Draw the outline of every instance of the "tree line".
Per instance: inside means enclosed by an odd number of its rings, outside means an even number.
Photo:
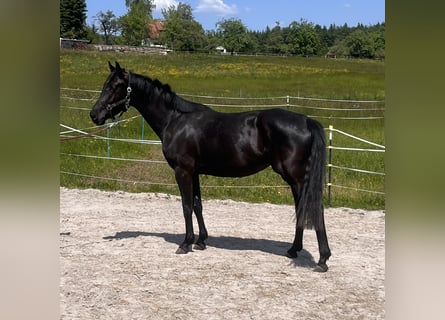
[[[201,24],[194,19],[191,5],[183,3],[160,10],[164,19],[154,20],[152,14],[155,7],[153,0],[124,0],[128,11],[125,15],[118,17],[110,10],[104,12],[100,11],[95,16],[95,22],[91,25],[86,25],[86,5],[85,0],[60,0],[60,36],[69,38],[86,39],[98,44],[120,44],[140,46],[145,45],[161,45],[176,51],[209,52],[221,46],[225,48],[228,54],[233,54],[237,53],[318,56],[327,55],[339,57],[349,57],[379,59],[385,58],[385,22],[367,26],[362,24],[353,27],[346,24],[339,26],[332,24],[328,27],[312,23],[304,19],[292,22],[287,26],[281,26],[278,21],[272,28],[268,27],[264,30],[259,31],[249,30],[239,18],[223,19],[217,23],[214,30],[204,30]]]

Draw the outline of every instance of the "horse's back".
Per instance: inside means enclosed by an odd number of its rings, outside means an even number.
[[[286,161],[290,161],[296,164],[300,161],[304,162],[309,157],[313,136],[308,122],[312,121],[305,115],[282,109],[271,109],[267,110],[236,113],[213,113],[214,120],[202,121],[203,130],[200,142],[200,151],[199,158],[202,168],[217,167],[218,175],[242,176],[252,174],[272,165]],[[228,175],[224,172],[232,172]]]
[[[264,136],[271,146],[271,147],[286,144],[292,144],[294,145],[305,144],[309,142],[311,134],[308,124],[309,118],[305,115],[282,109],[269,109],[261,112],[258,116],[258,125]]]

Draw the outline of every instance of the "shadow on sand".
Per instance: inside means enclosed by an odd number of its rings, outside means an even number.
[[[286,242],[264,239],[243,238],[227,236],[216,236],[218,237],[209,236],[206,242],[207,246],[221,249],[242,251],[245,250],[254,250],[281,256],[285,256],[286,253],[291,244]],[[158,233],[135,231],[121,231],[112,236],[106,236],[102,239],[109,240],[121,240],[139,237],[157,237],[162,238],[167,242],[175,244],[179,246],[182,242],[184,236],[180,234],[162,233]],[[303,248],[298,254],[298,257],[294,259],[290,259],[291,263],[295,266],[307,268],[313,268],[317,266],[312,255]]]

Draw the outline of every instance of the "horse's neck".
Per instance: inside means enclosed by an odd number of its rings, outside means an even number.
[[[169,107],[168,109],[167,103],[162,96],[158,93],[151,93],[143,87],[139,87],[135,86],[137,87],[132,88],[132,93],[134,97],[132,105],[137,109],[142,116],[147,122],[162,141],[163,139],[163,132],[169,121],[170,117],[173,112]],[[151,90],[158,90],[155,88],[151,88]]]

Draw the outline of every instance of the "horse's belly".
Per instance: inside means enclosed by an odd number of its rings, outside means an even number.
[[[258,157],[254,159],[244,159],[236,156],[229,158],[223,156],[212,158],[205,161],[199,161],[197,164],[197,168],[199,173],[211,175],[215,176],[228,177],[242,177],[254,174],[268,167],[270,163],[263,157]]]

